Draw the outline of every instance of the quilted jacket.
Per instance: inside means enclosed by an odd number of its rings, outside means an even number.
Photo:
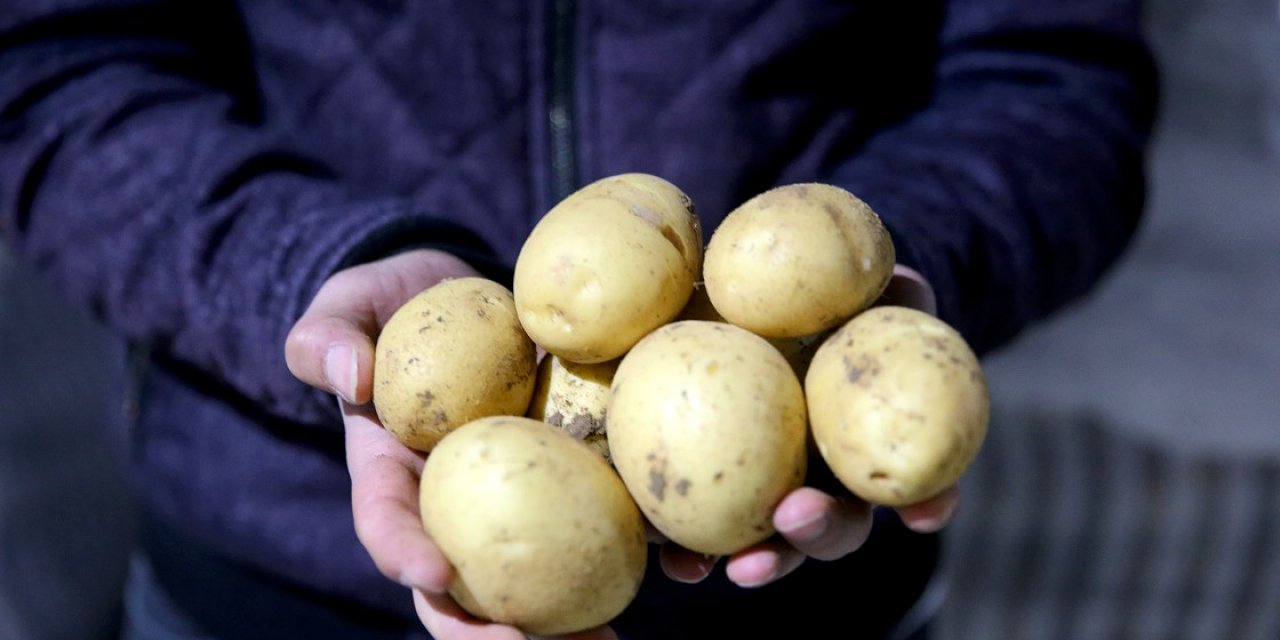
[[[572,0],[244,2],[16,0],[0,3],[0,236],[147,357],[128,431],[132,465],[148,511],[227,556],[301,588],[411,619],[404,590],[378,575],[354,537],[334,401],[294,380],[283,365],[283,337],[324,278],[340,267],[416,244],[447,246],[500,278],[538,217],[575,187],[605,175],[638,170],[664,176],[691,194],[709,234],[732,206],[772,185],[806,180],[841,184],[872,204],[891,231],[901,261],[922,271],[939,293],[940,314],[984,353],[1089,290],[1119,255],[1137,227],[1144,200],[1143,154],[1156,108],[1156,75],[1141,36],[1139,2],[1122,0],[967,0],[904,2],[825,0],[576,2]],[[767,590],[739,590],[718,579],[694,588],[653,576],[621,625],[673,629],[698,618],[758,631],[786,619],[856,626],[874,637],[901,616],[933,569],[936,539],[908,534],[885,515],[869,548],[833,564],[814,562]]]

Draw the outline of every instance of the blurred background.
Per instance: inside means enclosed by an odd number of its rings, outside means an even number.
[[[1273,0],[1148,0],[1148,31],[1164,76],[1162,113],[1149,163],[1151,191],[1148,217],[1130,253],[1090,297],[986,360],[994,404],[991,436],[966,484],[963,507],[948,535],[950,590],[940,629],[945,640],[988,638],[1275,640],[1280,637],[1280,4]]]
[[[1163,72],[1164,105],[1150,162],[1150,214],[1131,251],[1092,295],[985,360],[995,404],[990,439],[965,482],[964,505],[947,538],[949,590],[937,629],[942,640],[985,638],[1280,639],[1280,7],[1275,0],[1150,0],[1148,29]],[[103,638],[119,615],[117,600],[132,532],[132,504],[121,473],[108,454],[103,421],[121,413],[119,347],[81,311],[67,306],[0,248],[0,595],[0,640]]]

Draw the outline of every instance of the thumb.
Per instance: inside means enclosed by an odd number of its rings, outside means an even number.
[[[292,374],[303,382],[334,394],[351,404],[359,405],[367,403],[371,399],[374,338],[377,329],[359,309],[341,303],[341,297],[322,287],[321,293],[290,331],[285,344],[286,361]]]
[[[352,405],[366,404],[372,398],[374,342],[381,328],[394,312],[413,296],[446,278],[476,275],[475,269],[453,256],[439,251],[417,250],[350,268],[333,275],[322,285],[308,308],[291,329],[285,344],[286,362],[291,373],[303,382],[336,395]]]

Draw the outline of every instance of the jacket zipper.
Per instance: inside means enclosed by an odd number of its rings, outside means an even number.
[[[552,0],[550,21],[549,40],[550,53],[548,118],[550,155],[550,191],[553,205],[575,191],[578,184],[574,121],[574,36],[576,7],[574,0]]]

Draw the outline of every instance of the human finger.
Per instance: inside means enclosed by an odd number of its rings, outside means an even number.
[[[380,329],[394,312],[410,298],[445,278],[475,275],[474,269],[455,257],[439,251],[417,250],[346,269],[332,276],[322,285],[304,313],[295,323],[285,341],[286,362],[292,374],[305,383],[335,394],[353,404],[366,404],[371,398],[374,341]]]
[[[523,640],[526,636],[516,628],[475,618],[465,611],[449,595],[425,593],[415,589],[413,596],[415,609],[420,619],[433,636],[442,640]],[[555,636],[528,636],[534,638],[550,640],[617,640],[617,635],[607,625],[587,630]]]
[[[872,522],[870,505],[852,496],[835,497],[812,487],[802,487],[787,495],[774,512],[774,526],[786,541],[807,556],[822,560],[835,560],[855,551],[865,542],[870,533]]]
[[[350,403],[365,404],[371,400],[375,329],[351,309],[343,313],[325,313],[319,310],[305,314],[292,328],[286,341],[286,363],[294,376],[307,384],[329,392]]]
[[[958,510],[960,499],[960,492],[958,486],[954,485],[934,497],[917,504],[895,509],[904,524],[914,531],[922,533],[931,533],[939,531],[949,524]]]
[[[734,583],[745,588],[750,588],[764,586],[787,575],[801,566],[806,558],[805,554],[784,541],[771,539],[732,555],[726,562],[726,575]]]
[[[718,557],[704,554],[686,549],[674,543],[666,543],[661,546],[659,552],[659,559],[660,565],[665,575],[675,581],[688,584],[698,583],[707,577],[713,571]]]
[[[415,589],[413,595],[415,610],[420,620],[433,637],[443,640],[524,640],[526,635],[513,627],[480,620],[467,613],[448,594],[434,594]]]
[[[877,301],[876,305],[891,305],[908,307],[922,311],[931,315],[936,315],[938,310],[935,292],[930,284],[921,273],[912,268],[899,264],[894,266],[893,272],[888,284]]]
[[[381,572],[404,585],[443,594],[453,577],[453,569],[443,554],[425,533],[421,523],[418,504],[418,483],[423,461],[423,455],[405,447],[380,425],[370,406],[353,406],[343,401],[342,409],[345,428],[347,461],[352,483],[352,506],[357,536]]]
[[[855,498],[837,498],[811,487],[803,487],[788,494],[775,510],[774,525],[782,539],[772,539],[735,554],[726,562],[726,573],[733,582],[745,587],[761,586],[779,579],[795,570],[809,557],[821,560],[834,560],[853,552],[863,544],[869,535],[872,521],[869,505]]]

